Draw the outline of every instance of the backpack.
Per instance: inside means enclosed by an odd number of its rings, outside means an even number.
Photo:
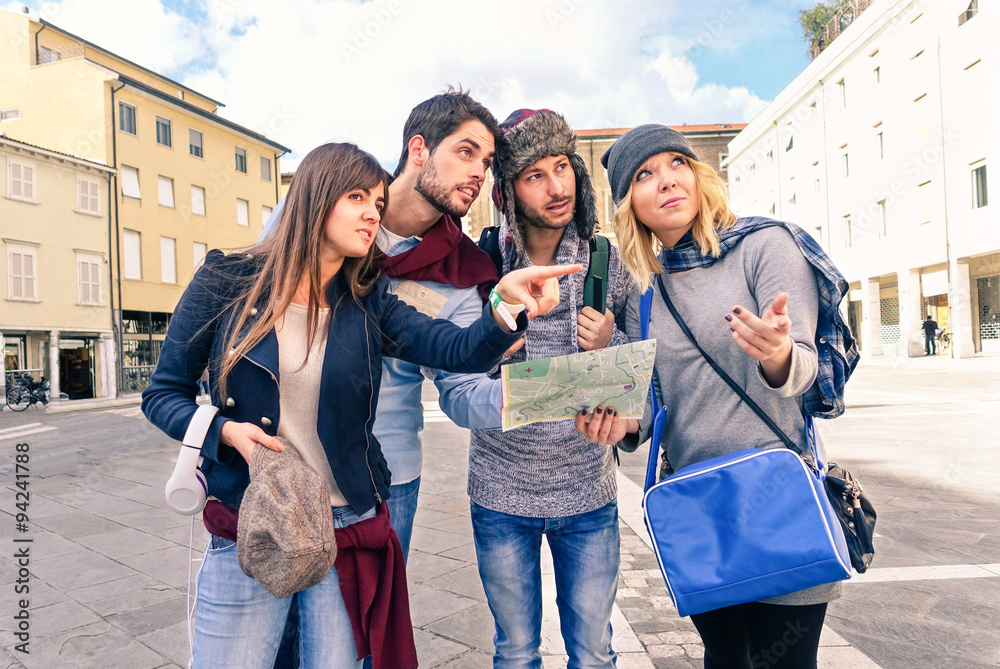
[[[602,314],[606,311],[607,277],[609,264],[610,242],[606,237],[596,234],[589,240],[590,260],[584,286],[584,306],[589,306]],[[499,243],[499,226],[491,226],[483,229],[477,246],[489,255],[496,267],[498,275],[502,274],[503,260]]]

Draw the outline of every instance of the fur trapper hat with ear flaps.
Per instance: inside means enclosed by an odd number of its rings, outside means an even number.
[[[515,244],[515,250],[519,256],[525,250],[522,223],[517,220],[514,181],[523,170],[544,157],[566,155],[574,171],[576,183],[574,219],[578,236],[582,239],[590,239],[594,234],[597,222],[596,196],[590,176],[582,157],[576,153],[576,137],[563,116],[547,109],[535,110],[521,109],[514,112],[500,125],[503,135],[492,169],[494,177],[493,200],[499,210],[504,214]]]

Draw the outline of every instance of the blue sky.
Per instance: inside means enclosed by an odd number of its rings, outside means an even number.
[[[311,147],[331,139],[355,140],[387,163],[395,161],[402,124],[414,104],[452,84],[461,84],[501,118],[519,107],[546,107],[562,112],[575,128],[623,127],[648,122],[696,124],[751,121],[809,62],[796,18],[799,10],[814,3],[795,0],[657,0],[393,0],[131,0],[56,0],[29,6],[35,14],[127,58],[166,75],[227,104],[219,113],[295,149],[282,164],[290,169]],[[3,6],[19,12],[22,2],[0,0]],[[128,17],[127,23],[106,20],[107,16]]]

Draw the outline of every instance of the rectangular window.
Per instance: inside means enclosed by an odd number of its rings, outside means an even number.
[[[880,160],[884,159],[884,140],[882,131],[875,134],[876,154],[876,159]]]
[[[37,251],[36,247],[16,245],[8,243],[7,248],[9,299],[14,300],[34,301],[38,300],[37,291]]]
[[[849,177],[849,158],[848,153],[845,152],[842,156],[842,175],[845,179]]]
[[[270,217],[273,211],[272,207],[264,205],[261,210],[262,216],[262,224],[266,224]]]
[[[161,237],[161,282],[168,284],[177,284],[176,259],[176,243],[173,238]]]
[[[961,26],[976,16],[979,8],[978,4],[978,0],[972,0],[967,9],[959,14],[958,21],[958,25]]]
[[[81,253],[77,255],[78,297],[78,304],[101,306],[101,268],[103,264],[101,256]]]
[[[877,203],[877,212],[878,234],[881,239],[887,236],[887,222],[886,201],[882,200]]]
[[[795,205],[797,202],[797,198],[795,193],[793,193],[791,197],[787,200],[788,204]]]
[[[205,189],[199,186],[191,185],[191,210],[193,214],[202,216],[206,215],[205,204]]]
[[[19,108],[11,108],[9,109],[0,110],[0,121],[16,120],[20,118],[20,113]]]
[[[272,182],[271,169],[271,161],[268,157],[261,156],[260,161],[261,179],[268,182]]]
[[[242,173],[247,173],[247,157],[246,150],[239,147],[235,147],[235,170]]]
[[[23,162],[8,158],[8,183],[7,194],[9,198],[31,202],[35,202],[36,192],[36,169],[33,163]]]
[[[172,139],[171,120],[158,116],[156,118],[156,140],[158,144],[168,147],[172,147]]]
[[[237,223],[241,226],[249,226],[249,205],[248,201],[241,199],[237,199]]]
[[[814,192],[818,193],[821,192],[821,184],[820,179],[815,179],[814,182]]]
[[[100,211],[99,202],[100,186],[99,182],[85,178],[79,177],[77,181],[77,211],[82,213],[95,214],[99,215]]]
[[[840,109],[845,110],[847,106],[846,88],[846,84],[844,79],[837,82],[838,91],[838,95],[840,102]]]
[[[44,46],[39,46],[38,63],[39,65],[57,62],[62,59],[60,53]]]
[[[847,215],[843,217],[844,224],[845,244],[845,248],[851,248],[853,243],[853,234],[851,216]]]
[[[988,205],[987,183],[986,163],[980,163],[972,167],[972,205],[974,209],[985,207]]]
[[[124,229],[123,241],[124,249],[124,275],[126,279],[142,280],[141,243],[141,234],[135,231]]]
[[[193,265],[195,271],[200,268],[207,254],[207,246],[205,243],[193,242]]]
[[[139,182],[139,176],[137,168],[121,165],[121,181],[122,195],[126,197],[139,198],[141,197]]]
[[[173,179],[159,175],[158,180],[158,201],[161,206],[173,208],[174,206]]]
[[[613,197],[610,189],[603,189],[604,200],[605,228],[606,229],[610,230],[613,224],[615,207]]]
[[[932,222],[933,218],[932,212],[931,195],[931,180],[918,185],[918,203],[920,224],[925,225]]]
[[[194,129],[189,129],[189,151],[190,155],[200,158],[204,158],[203,143],[203,136],[201,132]]]
[[[119,127],[120,131],[133,135],[137,135],[137,114],[135,106],[119,100]]]
[[[776,204],[774,203],[773,202],[769,210],[769,215],[772,216],[776,215]]]

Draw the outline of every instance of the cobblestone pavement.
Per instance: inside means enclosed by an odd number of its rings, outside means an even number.
[[[165,510],[162,491],[178,447],[145,421],[135,405],[53,415],[0,413],[0,612],[1,666],[47,669],[66,667],[126,667],[130,669],[187,666],[186,608],[189,566],[195,569],[206,536],[199,522],[194,525],[194,563],[189,560],[190,521]],[[1000,358],[968,361],[934,360],[865,363],[852,383],[847,415],[820,427],[829,447],[862,481],[879,508],[879,551],[874,569],[846,584],[844,598],[832,604],[821,644],[820,667],[908,669],[1000,667],[1000,636],[996,624],[1000,591],[1000,500],[1000,459],[993,426],[1000,403]],[[425,469],[408,571],[413,621],[421,667],[484,669],[491,666],[493,624],[477,573],[466,490],[467,433],[450,424],[428,401]],[[622,565],[614,623],[619,668],[700,667],[701,644],[691,624],[674,612],[637,513],[644,453],[623,457],[620,478]],[[20,595],[13,590],[22,574],[14,553],[17,538],[30,538],[29,601],[30,656],[16,651]],[[551,565],[544,566],[542,580],[547,599],[543,622],[544,667],[566,667],[555,609]],[[30,443],[30,521],[26,532],[16,532],[14,471],[16,443]]]

